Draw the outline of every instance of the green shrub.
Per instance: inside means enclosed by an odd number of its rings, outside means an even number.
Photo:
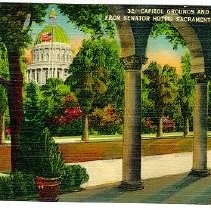
[[[36,193],[36,191],[34,183],[34,176],[30,174],[26,174],[21,172],[14,172],[7,176],[0,176],[0,199],[5,200],[23,197],[24,196],[32,195]]]
[[[13,196],[13,188],[10,176],[0,176],[0,199],[3,200],[7,200],[12,198]]]
[[[63,172],[63,169],[65,165],[62,155],[59,151],[58,146],[55,142],[53,138],[51,136],[49,131],[46,127],[41,134],[41,135],[37,137],[38,139],[39,146],[37,148],[33,148],[35,152],[34,155],[35,160],[34,164],[36,164],[35,171],[32,171],[34,175],[43,177],[50,178],[60,177]]]
[[[74,179],[74,184],[76,187],[80,187],[80,186],[88,181],[89,177],[87,173],[85,168],[80,166],[81,165],[72,165],[72,169],[74,173],[75,178]]]
[[[38,125],[33,130],[32,128],[31,135],[26,129],[22,129],[21,142],[18,155],[18,170],[27,173],[34,174],[35,176],[50,177],[61,177],[62,187],[63,189],[68,188],[78,188],[82,184],[88,180],[88,176],[85,169],[80,166],[66,166],[64,160],[62,156],[58,149],[58,144],[56,144],[54,140],[51,136],[49,130]],[[34,123],[32,121],[27,123],[27,128]],[[35,189],[31,189],[32,193]],[[25,194],[23,189],[23,194]],[[25,188],[24,186],[21,187]]]
[[[82,126],[81,119],[76,119],[74,120],[68,124],[58,125],[49,125],[49,130],[51,130],[51,134],[54,136],[78,136],[82,135]]]
[[[37,131],[35,127],[30,135],[32,136],[27,135],[27,130],[22,130],[21,142],[18,155],[18,170],[21,171],[33,174],[36,176],[49,177],[47,178],[58,177],[62,174],[64,165],[64,161],[62,156],[58,149],[58,145],[55,142],[50,133],[48,129],[40,127],[41,128]]]
[[[61,189],[65,191],[78,189],[82,184],[88,181],[89,177],[86,171],[86,169],[79,165],[66,165],[64,169],[64,171],[61,177]]]
[[[24,196],[34,194],[36,192],[34,182],[34,176],[30,174],[23,173],[19,171],[20,172],[15,172],[10,174],[13,190],[14,195],[18,197],[19,196]]]
[[[24,178],[22,173],[20,172],[16,172],[14,173],[13,173],[10,175],[12,183],[13,192],[15,196],[23,196],[27,195],[27,187],[26,182]]]

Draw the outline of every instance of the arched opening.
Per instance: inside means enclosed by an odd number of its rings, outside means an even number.
[[[141,115],[140,109],[141,105],[140,101],[140,92],[141,88],[140,71],[146,59],[146,48],[150,32],[154,23],[150,22],[136,22],[118,21],[117,25],[121,47],[121,54],[123,62],[125,66],[125,104],[124,127],[123,159],[123,178],[121,187],[128,189],[142,189],[143,185],[141,181],[141,132],[139,118]],[[208,175],[207,164],[207,124],[206,126],[207,118],[207,81],[205,73],[205,68],[204,53],[201,42],[197,34],[192,25],[185,23],[173,23],[173,25],[183,37],[190,52],[191,56],[191,73],[196,77],[196,85],[194,111],[194,129],[193,152],[193,164],[191,172],[193,175],[202,176]]]

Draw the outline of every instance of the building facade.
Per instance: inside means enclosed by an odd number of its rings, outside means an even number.
[[[72,54],[70,44],[70,40],[65,32],[60,26],[56,24],[56,15],[55,10],[52,10],[49,15],[49,19],[50,21],[49,25],[44,28],[38,35],[35,42],[34,46],[32,50],[32,62],[27,67],[27,82],[31,82],[33,81],[40,85],[46,84],[47,79],[52,78],[59,78],[64,80],[70,75],[68,72],[69,66],[72,61]]]

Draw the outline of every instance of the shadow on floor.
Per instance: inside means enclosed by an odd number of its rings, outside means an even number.
[[[211,181],[211,176],[205,178],[197,177],[191,175],[183,174],[175,175],[157,178],[152,179],[144,180],[145,189],[141,190],[133,191],[125,191],[118,188],[118,184],[116,184],[94,187],[96,188],[89,188],[81,192],[65,194],[60,196],[60,201],[71,202],[97,202],[128,203],[178,203],[199,204],[209,204],[211,199]],[[210,187],[208,186],[210,182]]]
[[[202,178],[200,177],[193,176],[191,175],[187,175],[187,176],[180,180],[163,188],[160,190],[153,193],[144,200],[142,201],[145,203],[164,203],[164,201],[169,199],[173,196],[181,191],[185,188],[192,184]]]

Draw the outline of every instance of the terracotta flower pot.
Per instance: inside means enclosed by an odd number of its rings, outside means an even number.
[[[60,182],[58,178],[49,178],[39,177],[35,177],[35,184],[39,194],[39,200],[42,201],[58,201],[58,197],[60,186]]]

